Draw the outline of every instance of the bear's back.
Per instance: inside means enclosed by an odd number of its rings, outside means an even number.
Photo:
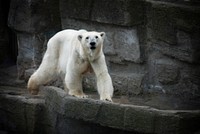
[[[69,58],[72,53],[73,49],[74,46],[75,48],[76,42],[79,42],[77,36],[83,33],[88,31],[84,30],[76,30],[68,29],[59,32],[52,37],[49,41],[48,45],[48,49],[51,49],[51,51],[54,51],[54,54],[57,54],[58,60],[58,72],[63,73],[65,74],[66,70],[66,66]]]

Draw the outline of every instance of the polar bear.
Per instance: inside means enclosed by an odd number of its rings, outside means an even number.
[[[69,29],[61,31],[56,34],[49,40],[47,45],[47,49],[40,66],[33,74],[30,78],[27,86],[30,93],[34,95],[38,94],[39,90],[39,86],[47,83],[57,76],[62,76],[64,84],[65,89],[68,93],[68,94],[76,97],[83,98],[88,97],[84,93],[82,89],[82,78],[85,73],[92,68],[96,76],[97,82],[97,89],[100,96],[100,100],[112,101],[113,91],[113,87],[111,78],[108,72],[107,66],[105,61],[105,57],[103,51],[103,43],[105,36],[105,32],[100,32],[81,30],[73,30]]]

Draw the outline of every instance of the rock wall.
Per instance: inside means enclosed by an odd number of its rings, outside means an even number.
[[[197,98],[200,94],[199,86],[200,80],[200,66],[199,61],[200,57],[199,53],[200,47],[199,48],[200,40],[200,31],[199,26],[200,18],[200,10],[199,6],[192,6],[168,4],[164,4],[161,2],[152,2],[148,11],[147,18],[148,21],[147,26],[147,43],[149,47],[148,56],[148,85],[150,90],[158,89],[165,93],[175,94],[187,100],[193,98]]]
[[[46,49],[46,44],[48,39],[58,31],[61,29],[60,22],[59,5],[59,1],[53,0],[44,1],[36,0],[11,0],[8,21],[8,26],[13,29],[16,33],[17,34],[18,50],[17,64],[18,66],[18,75],[19,79],[23,79],[24,77],[25,70],[32,68],[37,68],[39,65],[43,56],[43,54]]]
[[[41,62],[42,56],[46,48],[47,40],[55,33],[60,30],[69,28],[74,29],[83,29],[101,31],[106,32],[107,37],[105,41],[104,50],[109,70],[111,74],[113,81],[116,95],[127,95],[131,96],[140,95],[147,93],[156,93],[167,94],[182,98],[186,101],[199,99],[200,93],[200,60],[199,47],[200,41],[199,37],[200,33],[200,9],[199,7],[200,3],[196,0],[185,1],[181,0],[177,1],[171,0],[153,1],[155,0],[88,0],[84,1],[80,0],[50,0],[46,1],[32,0],[11,0],[8,22],[9,27],[13,29],[17,35],[18,47],[18,56],[17,60],[18,70],[18,78],[24,79],[25,72],[29,72],[30,69],[37,68]],[[85,77],[84,84],[85,89],[93,90],[96,86],[94,81],[95,77]]]
[[[1,1],[0,4],[0,19],[1,17],[0,26],[0,64],[5,61],[3,60],[7,58],[6,54],[8,53],[7,49],[8,43],[9,45],[8,39],[8,35],[7,20],[6,22],[7,18],[7,12],[8,12],[6,8],[8,6],[9,2]]]

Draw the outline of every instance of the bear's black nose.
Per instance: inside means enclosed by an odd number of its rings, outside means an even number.
[[[94,42],[90,42],[91,47],[92,46],[95,46],[96,43]]]

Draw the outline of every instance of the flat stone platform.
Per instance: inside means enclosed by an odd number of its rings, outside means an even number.
[[[97,99],[97,94],[89,94],[89,98],[85,99],[80,99],[67,95],[62,89],[51,86],[41,87],[39,95],[34,96],[30,95],[26,89],[21,87],[4,86],[0,86],[0,129],[2,132],[17,133],[60,133],[58,134],[67,133],[95,133],[102,133],[111,131],[117,133],[137,133],[178,134],[190,134],[200,132],[200,110],[163,110],[151,107],[152,106],[142,106],[130,104],[123,98],[115,98],[113,103],[101,101]]]

